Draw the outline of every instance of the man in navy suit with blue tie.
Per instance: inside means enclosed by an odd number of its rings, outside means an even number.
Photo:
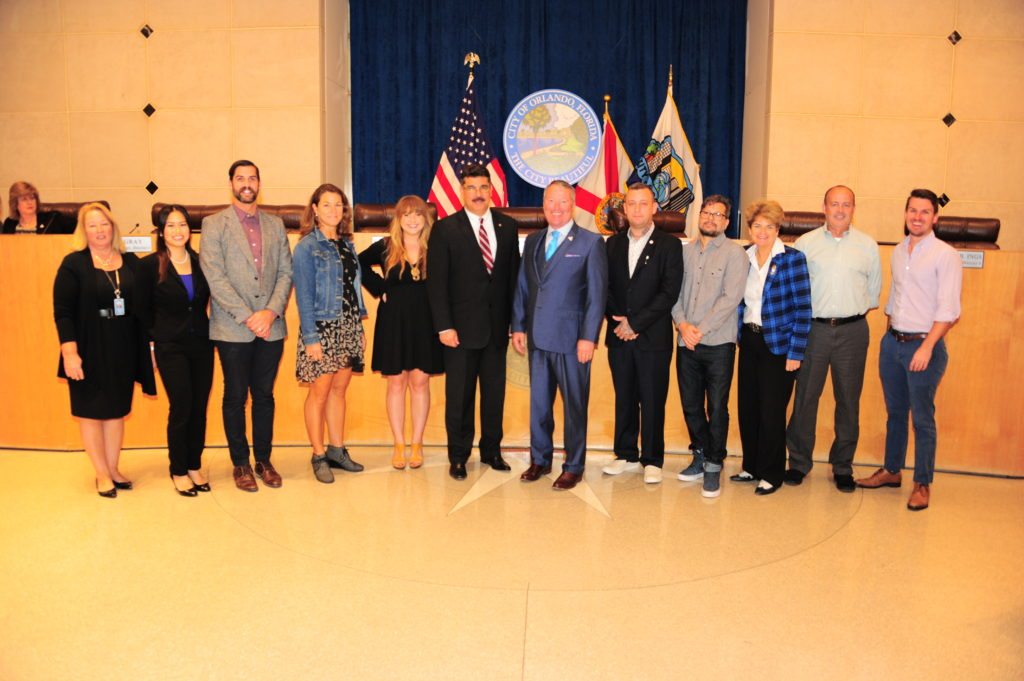
[[[607,258],[604,243],[597,234],[582,229],[573,222],[574,190],[568,183],[557,179],[545,189],[543,207],[548,228],[529,235],[525,242],[512,313],[512,344],[521,355],[529,349],[531,464],[521,477],[523,481],[532,482],[551,472],[553,449],[553,407],[556,387],[562,395],[565,419],[564,430],[565,460],[562,473],[553,484],[555,490],[571,490],[582,478],[585,464],[587,423],[591,363],[604,316],[607,290]]]

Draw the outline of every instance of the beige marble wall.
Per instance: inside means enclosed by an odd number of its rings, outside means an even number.
[[[745,183],[743,195],[754,195],[759,188],[791,210],[819,210],[824,189],[835,183],[850,184],[858,194],[856,224],[879,239],[893,241],[902,235],[902,204],[911,187],[928,187],[951,198],[943,214],[999,217],[1003,224],[999,243],[1003,248],[1024,250],[1024,160],[1024,4],[1018,0],[776,0],[771,3],[767,143],[766,173],[760,188]],[[955,47],[946,37],[956,29],[963,38]],[[948,128],[941,119],[950,112],[958,121]],[[764,159],[744,158],[745,163],[762,164]]]
[[[152,202],[227,202],[227,168],[235,158],[250,158],[260,165],[263,182],[262,200],[267,203],[303,202],[323,176],[321,5],[320,0],[5,0],[0,3],[0,72],[3,84],[0,106],[0,184],[4,215],[8,214],[7,189],[13,180],[26,179],[37,185],[44,201],[107,198],[122,226],[148,228]],[[148,102],[157,110],[150,118],[142,111]],[[154,30],[147,40],[139,31],[146,24]],[[144,188],[152,180],[159,187],[153,196]]]

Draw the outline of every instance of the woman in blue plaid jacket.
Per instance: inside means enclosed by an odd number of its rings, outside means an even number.
[[[786,412],[792,393],[796,374],[804,355],[811,322],[811,294],[808,270],[804,254],[783,244],[779,239],[779,227],[785,216],[782,208],[776,201],[762,200],[749,205],[746,212],[752,245],[747,249],[750,264],[743,301],[739,305],[739,332],[738,403],[740,433],[743,452],[743,470],[729,479],[735,482],[758,482],[754,492],[759,495],[772,494],[782,486],[785,469],[785,442]]]

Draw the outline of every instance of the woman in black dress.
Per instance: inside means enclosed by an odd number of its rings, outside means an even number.
[[[386,405],[394,440],[392,464],[396,469],[417,468],[423,465],[423,437],[430,406],[429,377],[444,372],[441,345],[433,328],[426,287],[427,267],[427,242],[433,221],[424,201],[417,196],[404,196],[396,203],[387,238],[377,241],[359,255],[363,270],[363,284],[371,294],[380,299],[375,326],[375,339],[370,367],[388,378]],[[411,393],[412,445],[408,462],[404,450],[406,390]]]
[[[139,382],[146,394],[155,395],[155,382],[148,344],[138,316],[139,261],[134,254],[124,252],[119,230],[108,209],[100,203],[89,203],[80,209],[72,244],[75,250],[62,261],[54,282],[54,316],[61,348],[58,376],[68,379],[72,415],[78,418],[84,447],[95,470],[97,492],[102,496],[114,498],[119,490],[132,490],[132,483],[118,470],[125,416],[130,412],[135,382]]]
[[[205,445],[207,409],[213,374],[213,345],[209,338],[208,306],[210,291],[200,266],[198,254],[190,246],[191,233],[187,210],[177,204],[162,208],[156,219],[156,252],[141,260],[142,316],[150,338],[154,341],[154,355],[169,401],[167,436],[171,478],[178,495],[194,498],[199,491],[210,492],[210,487],[201,470],[201,458]]]

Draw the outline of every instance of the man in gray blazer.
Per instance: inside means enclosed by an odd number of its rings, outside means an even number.
[[[258,209],[256,202],[260,185],[259,169],[252,161],[240,160],[230,165],[229,176],[233,198],[230,207],[203,219],[200,262],[211,292],[210,337],[217,347],[224,377],[223,417],[236,486],[244,491],[257,492],[256,475],[269,487],[281,487],[281,478],[270,461],[275,403],[273,389],[286,335],[284,314],[292,283],[292,262],[283,221]],[[250,463],[244,406],[251,394],[252,404],[254,470]]]

